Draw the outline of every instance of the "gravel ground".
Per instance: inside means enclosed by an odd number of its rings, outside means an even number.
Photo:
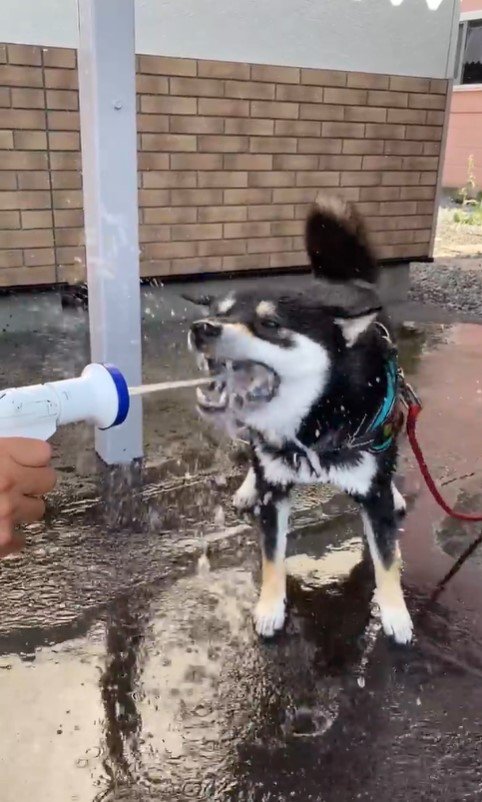
[[[411,265],[411,287],[409,293],[410,300],[419,302],[435,304],[446,309],[470,313],[482,316],[482,227],[457,224],[452,221],[452,215],[449,209],[440,209],[435,244],[435,261],[431,263],[415,263]]]
[[[471,313],[482,316],[482,270],[478,259],[479,268],[472,269],[461,265],[455,260],[451,262],[442,262],[438,260],[430,264],[412,264],[410,277],[411,283],[409,294],[409,300],[435,304],[447,309]]]

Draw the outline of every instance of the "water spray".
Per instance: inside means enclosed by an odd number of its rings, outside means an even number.
[[[92,363],[85,368],[80,377],[24,387],[8,389],[0,392],[0,437],[24,437],[48,440],[55,432],[59,426],[80,422],[86,422],[104,430],[120,425],[125,421],[129,411],[130,397],[152,392],[195,386],[208,380],[198,379],[172,382],[129,388],[123,375],[118,368],[108,364]]]

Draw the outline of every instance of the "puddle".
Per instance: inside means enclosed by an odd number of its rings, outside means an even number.
[[[480,763],[482,683],[480,554],[465,567],[433,605],[426,607],[432,590],[473,531],[446,522],[427,494],[406,448],[401,463],[405,491],[411,500],[402,541],[408,606],[415,617],[416,641],[411,649],[394,648],[379,632],[379,623],[371,616],[372,570],[363,553],[360,524],[352,505],[329,489],[308,489],[297,496],[288,558],[289,598],[287,630],[270,643],[260,642],[253,632],[250,612],[260,577],[256,532],[235,517],[228,500],[242,473],[242,455],[236,459],[195,420],[191,391],[179,391],[169,400],[145,404],[148,466],[130,475],[92,473],[91,433],[80,427],[60,432],[57,445],[63,480],[48,521],[29,530],[29,549],[0,566],[0,668],[2,713],[13,724],[0,733],[0,770],[3,802],[88,802],[184,802],[191,799],[219,802],[335,802],[421,799],[453,802],[482,798],[482,768]],[[416,375],[426,406],[420,422],[420,438],[434,472],[450,499],[469,509],[480,508],[481,440],[474,436],[482,402],[478,389],[482,331],[474,326],[407,329],[402,339],[403,362]],[[73,330],[61,341],[52,334],[38,333],[41,362],[36,362],[27,339],[17,334],[11,384],[66,375],[83,367],[88,354]],[[167,327],[146,341],[144,381],[185,377],[183,331]]]

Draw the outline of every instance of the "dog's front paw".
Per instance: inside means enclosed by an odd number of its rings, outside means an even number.
[[[413,624],[409,613],[405,605],[394,606],[386,605],[379,605],[380,617],[383,629],[386,635],[393,638],[397,644],[408,644],[412,641],[413,635]]]
[[[252,511],[256,504],[258,497],[256,492],[249,493],[244,491],[243,485],[241,486],[232,497],[232,502],[235,509],[239,514]]]
[[[284,596],[267,598],[262,595],[257,604],[254,611],[254,621],[256,632],[261,636],[267,638],[273,637],[275,633],[283,628],[285,619],[286,600]]]

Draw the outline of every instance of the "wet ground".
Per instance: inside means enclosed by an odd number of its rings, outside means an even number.
[[[61,431],[54,442],[61,481],[46,522],[29,528],[25,552],[0,564],[0,778],[3,802],[185,802],[191,799],[219,802],[350,802],[354,800],[482,800],[482,581],[482,547],[436,599],[431,599],[435,586],[480,527],[448,523],[425,489],[404,444],[399,480],[410,502],[402,539],[407,599],[415,620],[416,640],[411,649],[396,648],[386,641],[370,608],[374,579],[364,555],[356,510],[331,490],[309,489],[298,495],[288,558],[290,611],[286,632],[270,644],[258,641],[249,619],[258,581],[258,556],[255,531],[232,513],[228,498],[242,475],[244,453],[216,439],[195,417],[191,390],[145,402],[146,465],[130,473],[102,471],[93,454],[90,431],[80,426]],[[481,509],[482,328],[472,323],[443,322],[440,310],[436,322],[401,327],[402,361],[427,404],[418,428],[428,460],[448,499],[467,510]],[[0,358],[9,385],[74,375],[89,361],[84,313],[63,313],[44,298],[26,314],[25,325],[4,306],[0,310],[4,330]],[[144,379],[150,381],[193,375],[185,347],[185,305],[169,294],[147,293],[144,302]],[[398,308],[397,317],[433,317],[428,309]]]

